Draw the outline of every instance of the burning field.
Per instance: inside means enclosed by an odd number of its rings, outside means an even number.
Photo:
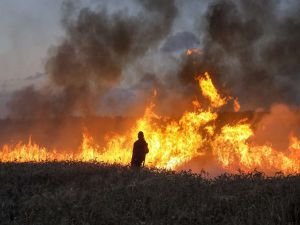
[[[256,124],[251,123],[248,118],[241,118],[238,122],[221,124],[217,123],[220,109],[231,102],[234,111],[239,111],[240,107],[237,99],[230,96],[223,96],[215,87],[209,74],[206,73],[197,77],[201,94],[207,100],[203,103],[198,100],[192,102],[194,109],[183,113],[177,120],[159,115],[155,113],[155,105],[156,91],[154,91],[152,100],[146,108],[143,116],[137,120],[131,128],[123,134],[108,135],[103,146],[99,146],[91,135],[86,130],[82,135],[82,142],[78,150],[65,152],[60,150],[48,149],[38,145],[31,138],[27,144],[4,145],[0,153],[0,162],[40,162],[55,161],[100,162],[112,164],[128,165],[131,159],[132,151],[132,146],[139,130],[144,131],[149,145],[150,152],[147,156],[146,165],[150,167],[175,170],[184,168],[192,170],[195,163],[199,163],[197,169],[213,169],[204,167],[210,164],[215,166],[222,172],[230,172],[234,173],[240,170],[247,172],[258,170],[269,174],[279,172],[286,174],[300,173],[300,140],[291,131],[286,138],[290,141],[286,149],[277,149],[270,144],[256,144],[255,124],[257,130],[261,129],[261,121]],[[289,110],[284,106],[276,106],[281,110]]]
[[[24,3],[11,1],[0,1],[0,214],[0,224],[30,225],[63,224],[229,224],[300,225],[300,63],[300,1],[208,0],[65,0],[49,1],[29,0]],[[134,144],[140,131],[143,131],[149,150],[142,168],[130,167]],[[147,146],[139,134],[144,150]]]
[[[298,61],[299,55],[299,24],[298,3],[268,2],[270,3],[222,0],[194,3],[180,3],[174,0],[160,1],[145,0],[141,1],[129,0],[130,6],[120,4],[120,9],[109,3],[96,3],[74,2],[66,0],[61,4],[63,35],[58,42],[50,47],[44,65],[44,73],[38,75],[44,81],[38,84],[33,81],[32,85],[13,91],[6,105],[7,116],[0,133],[0,162],[50,162],[54,161],[99,162],[126,166],[130,163],[133,144],[139,131],[143,131],[150,148],[145,165],[150,168],[168,169],[177,171],[190,169],[194,172],[207,171],[213,176],[225,172],[236,173],[240,171],[249,172],[255,170],[261,171],[269,175],[281,172],[287,175],[300,173],[300,130],[298,76],[300,69]],[[189,32],[179,27],[178,21],[189,26]],[[199,12],[199,18],[189,16]],[[195,21],[193,27],[189,21]]]

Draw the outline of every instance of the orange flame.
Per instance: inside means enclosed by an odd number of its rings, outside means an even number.
[[[212,107],[217,108],[218,108],[226,104],[227,102],[227,100],[226,99],[221,97],[214,85],[211,79],[209,74],[207,72],[203,75],[205,76],[200,76],[196,78],[199,82],[199,85],[201,89],[202,93],[203,96],[208,98],[210,100],[211,104]]]
[[[186,51],[186,55],[198,54],[198,55],[202,54],[202,50],[198,48],[191,48]]]
[[[233,104],[234,112],[239,112],[241,107],[239,102],[237,98],[236,97],[233,101]]]
[[[148,143],[150,151],[146,159],[146,165],[152,167],[171,169],[175,169],[197,157],[204,157],[211,154],[220,166],[227,171],[233,172],[239,169],[246,171],[257,169],[268,173],[273,172],[281,171],[287,174],[300,172],[300,140],[295,136],[291,136],[289,148],[284,153],[273,149],[271,145],[254,145],[250,140],[255,134],[247,120],[242,120],[236,124],[227,124],[217,130],[216,121],[218,117],[217,110],[226,104],[231,97],[227,98],[221,97],[214,85],[208,72],[203,75],[198,77],[199,85],[203,96],[209,100],[210,104],[207,108],[203,108],[199,101],[193,101],[194,111],[187,111],[177,120],[171,120],[158,115],[154,111],[155,105],[152,103],[147,107],[144,114],[126,134],[122,135],[116,134],[108,137],[104,147],[101,147],[94,143],[93,137],[84,132],[83,135],[83,140],[78,153],[72,154],[49,150],[31,142],[31,138],[27,144],[18,143],[14,146],[4,145],[0,152],[0,162],[9,162],[13,161],[22,162],[34,161],[38,162],[58,160],[91,161],[91,160],[108,163],[117,163],[123,165],[129,164],[132,152],[132,145],[136,138],[138,131],[142,130]]]

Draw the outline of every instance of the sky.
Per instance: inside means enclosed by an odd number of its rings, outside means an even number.
[[[28,0],[24,1],[18,0],[0,0],[0,77],[1,91],[17,88],[23,82],[18,82],[18,80],[29,79],[33,77],[38,73],[42,73],[45,59],[49,47],[62,37],[63,33],[60,24],[60,10],[62,0]]]

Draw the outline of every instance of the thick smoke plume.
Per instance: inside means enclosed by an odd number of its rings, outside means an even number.
[[[210,3],[200,30],[203,37],[203,55],[198,57],[192,56],[186,57],[181,68],[179,75],[180,80],[185,84],[194,82],[195,73],[206,71],[211,71],[220,86],[226,87],[234,96],[239,96],[243,106],[249,109],[260,107],[266,108],[275,102],[283,102],[287,104],[299,105],[300,101],[299,91],[298,87],[300,83],[300,65],[298,61],[300,57],[300,16],[299,12],[300,8],[300,4],[292,1],[248,1],[218,0]]]
[[[173,0],[159,1],[145,0],[141,1],[136,1],[136,5],[141,8],[136,14],[129,14],[126,10],[112,13],[102,8],[92,8],[84,7],[78,11],[71,0],[64,3],[63,27],[65,28],[65,36],[61,43],[51,48],[49,52],[50,54],[46,64],[46,71],[55,90],[49,91],[34,90],[33,88],[27,88],[15,94],[11,103],[9,104],[12,115],[16,117],[24,117],[23,104],[26,102],[25,116],[34,116],[43,111],[44,116],[60,116],[61,113],[66,114],[78,113],[82,115],[87,114],[93,114],[95,110],[97,102],[104,91],[118,84],[122,75],[123,70],[131,63],[138,58],[141,57],[153,48],[169,33],[177,13],[177,9]]]
[[[45,66],[51,85],[45,90],[37,90],[33,88],[27,88],[15,93],[9,105],[12,117],[41,117],[45,115],[51,117],[76,114],[83,115],[90,115],[95,113],[99,107],[103,93],[111,93],[107,99],[113,99],[116,103],[120,99],[111,90],[119,87],[120,82],[124,82],[124,72],[133,64],[145,64],[141,59],[153,50],[157,50],[160,43],[166,40],[166,44],[160,49],[167,59],[173,51],[180,51],[190,42],[199,45],[198,38],[201,46],[201,54],[183,55],[181,59],[175,62],[178,72],[178,76],[157,76],[155,71],[146,71],[142,68],[138,71],[140,83],[133,84],[129,89],[138,90],[137,86],[145,86],[149,93],[154,86],[160,89],[162,105],[167,106],[175,97],[168,97],[176,92],[178,99],[189,100],[198,93],[198,88],[194,78],[197,74],[210,71],[218,87],[222,87],[222,91],[233,96],[238,96],[242,104],[242,109],[268,108],[271,104],[278,102],[297,106],[300,102],[300,96],[298,90],[300,65],[297,61],[300,57],[300,48],[298,44],[300,40],[300,18],[299,14],[300,4],[295,1],[249,1],[217,0],[209,2],[207,10],[203,17],[194,17],[197,28],[195,32],[197,39],[191,32],[184,32],[172,43],[169,39],[178,10],[174,0],[158,1],[145,0],[141,1],[132,0],[137,12],[129,12],[125,9],[112,12],[102,7],[84,7],[78,6],[72,1],[64,1],[62,23],[65,30],[65,35],[61,42],[49,50],[49,56]],[[125,98],[122,93],[120,100]],[[123,93],[132,91],[126,89]],[[149,80],[149,74],[153,74]],[[24,111],[24,101],[26,106]]]

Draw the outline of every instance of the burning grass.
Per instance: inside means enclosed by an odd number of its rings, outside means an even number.
[[[289,144],[283,149],[279,149],[271,143],[264,142],[258,145],[254,140],[257,136],[253,127],[253,123],[246,118],[240,120],[233,123],[218,124],[221,108],[231,102],[235,111],[239,109],[237,99],[230,97],[232,96],[223,97],[215,87],[209,74],[205,73],[197,78],[202,95],[207,102],[193,101],[194,110],[190,111],[185,111],[179,119],[172,119],[156,114],[155,109],[155,105],[152,100],[146,109],[144,115],[136,120],[128,130],[122,134],[116,133],[105,136],[104,144],[100,147],[96,142],[94,137],[84,131],[82,142],[79,148],[74,151],[65,152],[48,149],[31,142],[14,146],[4,145],[0,151],[0,162],[28,162],[33,161],[37,162],[50,161],[95,161],[109,163],[111,164],[116,163],[127,166],[131,159],[132,145],[136,139],[136,135],[141,129],[145,134],[150,149],[147,159],[146,165],[152,167],[175,170],[180,168],[196,158],[213,156],[213,160],[222,171],[235,172],[239,169],[249,172],[258,169],[268,174],[273,174],[279,170],[286,174],[300,173],[300,139],[294,135],[292,129],[288,134],[284,134],[286,139],[289,139]],[[276,132],[283,136],[280,130]],[[295,120],[294,124],[298,124]]]
[[[39,224],[48,225],[59,224],[149,224],[231,224],[270,224],[296,225],[300,223],[300,176],[278,174],[272,178],[258,172],[231,174],[224,174],[213,179],[209,179],[205,173],[195,174],[188,172],[178,172],[154,169],[133,170],[128,167],[95,163],[54,162],[50,163],[0,163],[0,176],[1,184],[0,189],[1,203],[0,218],[1,224]]]
[[[256,143],[257,135],[252,122],[245,118],[233,123],[218,124],[222,107],[231,103],[235,111],[239,109],[237,99],[230,96],[223,97],[215,87],[209,74],[205,73],[197,78],[202,95],[206,101],[201,102],[197,100],[193,101],[194,110],[187,110],[178,119],[172,119],[159,115],[155,111],[155,105],[152,100],[146,109],[144,115],[139,118],[123,134],[117,133],[105,135],[103,146],[98,145],[96,141],[97,137],[93,137],[87,132],[83,132],[83,138],[80,147],[67,152],[52,150],[31,142],[14,146],[4,145],[0,151],[0,162],[61,161],[71,160],[77,162],[98,161],[112,164],[117,163],[125,166],[130,162],[133,144],[139,130],[144,132],[150,149],[147,159],[146,165],[152,167],[177,170],[194,159],[203,157],[207,159],[211,156],[221,171],[235,172],[239,169],[249,172],[258,169],[268,174],[273,174],[279,170],[286,174],[300,173],[300,140],[292,128],[283,134],[281,130],[282,124],[276,129],[268,128],[277,137],[283,137],[290,142],[283,149],[279,149],[271,142]],[[278,108],[286,114],[293,114],[284,107]],[[266,125],[276,124],[276,120],[265,121]],[[261,133],[265,135],[265,126],[261,126]],[[297,120],[292,123],[297,127]]]

